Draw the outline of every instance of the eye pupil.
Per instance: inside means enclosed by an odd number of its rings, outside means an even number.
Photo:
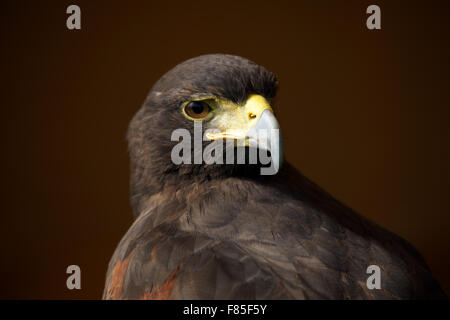
[[[187,104],[184,109],[186,114],[190,117],[192,118],[199,119],[206,117],[211,109],[207,103],[202,101],[192,101]]]
[[[204,111],[204,107],[203,103],[197,102],[192,102],[190,106],[190,107],[194,113],[199,114],[200,114]]]

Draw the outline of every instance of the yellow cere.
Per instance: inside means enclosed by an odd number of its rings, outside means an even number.
[[[247,100],[243,106],[234,103],[227,100],[217,100],[217,107],[214,112],[215,114],[213,118],[209,121],[209,128],[214,128],[216,132],[207,132],[206,137],[211,140],[226,139],[245,139],[247,133],[257,122],[263,111],[267,109],[273,111],[266,99],[260,95],[252,94]]]

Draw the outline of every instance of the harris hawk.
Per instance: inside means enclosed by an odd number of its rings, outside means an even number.
[[[132,120],[127,134],[131,167],[131,201],[135,221],[119,243],[109,264],[103,298],[108,299],[403,299],[446,298],[445,294],[433,277],[424,260],[414,247],[398,236],[372,223],[335,199],[285,162],[275,175],[261,175],[261,164],[224,163],[174,163],[171,156],[175,143],[171,137],[174,130],[181,128],[194,135],[195,123],[201,123],[204,129],[216,129],[216,141],[252,140],[254,128],[279,129],[271,106],[277,90],[277,77],[264,68],[242,57],[220,54],[198,56],[177,65],[156,82],[143,105]],[[275,143],[268,138],[269,143],[252,142],[244,145],[245,150],[261,148],[273,153],[272,163],[282,164],[282,138]],[[379,266],[380,288],[367,287],[368,266]]]

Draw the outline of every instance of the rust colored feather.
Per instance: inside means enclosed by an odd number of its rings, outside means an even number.
[[[145,300],[165,300],[170,299],[170,298],[176,278],[177,272],[179,268],[176,269],[169,277],[167,281],[165,282],[157,289],[152,288],[150,291],[144,293],[144,295],[140,297],[140,299]]]
[[[122,299],[122,292],[123,284],[128,265],[132,254],[132,252],[128,257],[123,260],[119,260],[115,265],[111,273],[111,278],[107,293],[106,294],[107,299],[113,299],[115,300]]]

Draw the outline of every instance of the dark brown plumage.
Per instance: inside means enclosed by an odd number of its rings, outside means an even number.
[[[243,102],[251,94],[260,94],[270,102],[275,97],[277,82],[276,77],[265,69],[243,58],[227,55],[206,55],[189,60],[173,68],[155,84],[143,106],[132,120],[128,134],[131,163],[131,201],[135,217],[135,221],[119,244],[110,262],[104,293],[104,299],[396,299],[445,298],[445,294],[434,279],[420,254],[406,241],[368,221],[334,199],[286,163],[278,174],[273,176],[260,176],[250,165],[174,165],[169,157],[174,143],[169,138],[175,128],[193,129],[193,123],[180,114],[180,104],[199,94],[216,96],[235,102]],[[366,288],[367,267],[374,264],[381,267],[381,290]]]

